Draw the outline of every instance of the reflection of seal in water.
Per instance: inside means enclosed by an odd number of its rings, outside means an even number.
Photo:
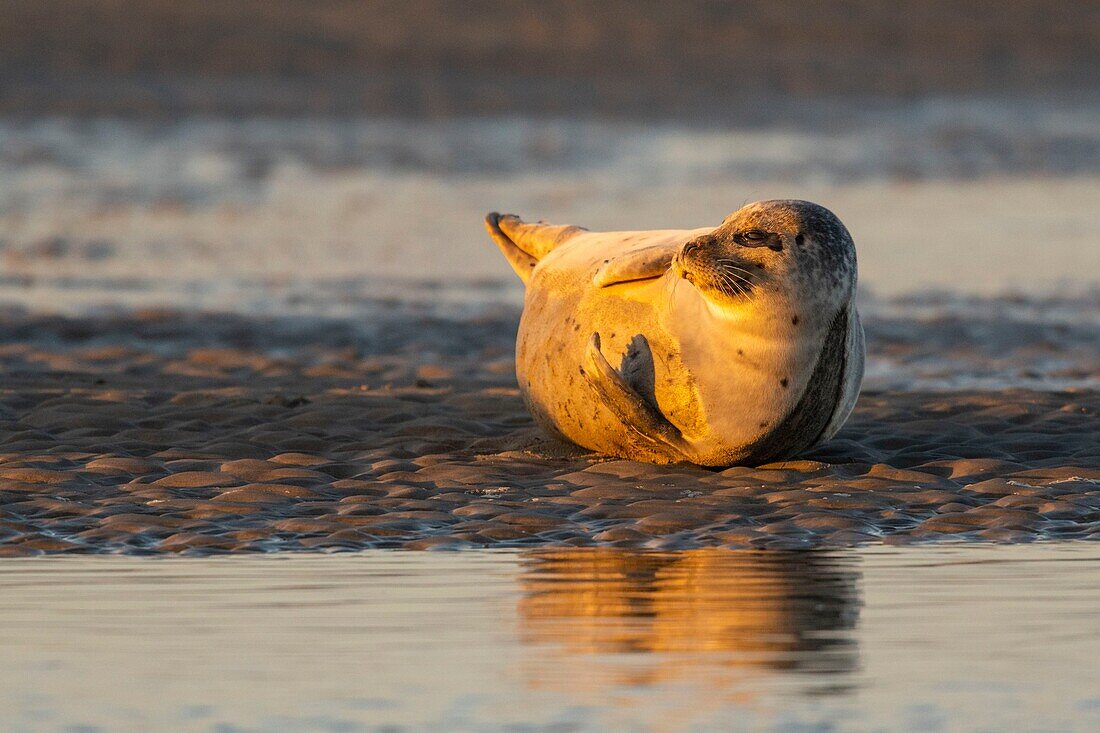
[[[546,429],[592,450],[655,462],[687,460],[706,465],[766,462],[790,457],[834,435],[854,407],[863,371],[864,339],[855,305],[856,261],[852,238],[838,219],[825,208],[805,201],[763,201],[745,206],[714,229],[592,233],[578,227],[524,223],[515,216],[490,214],[485,221],[492,236],[528,288],[517,341],[517,377],[530,410]]]
[[[649,657],[645,682],[691,676],[694,671],[712,673],[716,663],[743,678],[787,671],[840,674],[854,671],[858,665],[858,651],[853,633],[859,614],[858,570],[849,556],[817,552],[731,551],[715,548],[670,552],[633,551],[614,548],[537,550],[524,554],[519,606],[521,639],[537,645],[551,645],[559,653],[553,665],[557,678],[578,678],[601,694],[619,685],[620,664],[599,665],[603,655],[622,653],[654,653],[678,655]],[[575,660],[566,675],[561,671],[563,660]],[[633,667],[631,683],[638,684],[641,671]]]

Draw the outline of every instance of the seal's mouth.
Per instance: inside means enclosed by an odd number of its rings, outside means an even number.
[[[691,284],[705,296],[711,296],[719,299],[740,301],[751,297],[760,280],[759,268],[728,257],[708,258],[695,257],[689,252],[680,251],[673,261],[673,267],[676,274]]]

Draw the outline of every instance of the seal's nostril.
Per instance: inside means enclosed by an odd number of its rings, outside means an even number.
[[[701,245],[697,242],[690,242],[684,246],[683,250],[683,254],[687,255],[700,249]]]

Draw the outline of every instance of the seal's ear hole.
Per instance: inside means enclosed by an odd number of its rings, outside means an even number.
[[[795,236],[795,241],[797,245],[802,246],[805,240],[804,234],[800,233]]]

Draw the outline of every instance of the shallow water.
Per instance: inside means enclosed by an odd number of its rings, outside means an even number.
[[[696,227],[720,221],[749,200],[800,197],[827,205],[845,221],[859,247],[861,284],[884,296],[946,288],[970,294],[1079,292],[1095,284],[1100,262],[1091,212],[1100,193],[1100,108],[1093,104],[1031,105],[954,101],[913,103],[893,110],[854,112],[849,120],[763,128],[701,129],[674,125],[495,117],[426,122],[363,118],[294,120],[186,118],[171,124],[54,118],[0,119],[0,261],[5,266],[0,299],[42,310],[75,312],[90,306],[152,304],[235,311],[321,289],[348,278],[404,281],[397,287],[408,291],[411,279],[512,282],[511,272],[482,229],[483,214],[494,209],[604,230]]]
[[[0,728],[7,730],[359,731],[374,730],[1094,731],[1100,728],[1100,546],[1073,544],[998,547],[875,548],[845,551],[778,553],[707,550],[661,553],[607,549],[428,553],[377,551],[339,556],[293,555],[164,560],[96,557],[6,560],[0,577]]]

